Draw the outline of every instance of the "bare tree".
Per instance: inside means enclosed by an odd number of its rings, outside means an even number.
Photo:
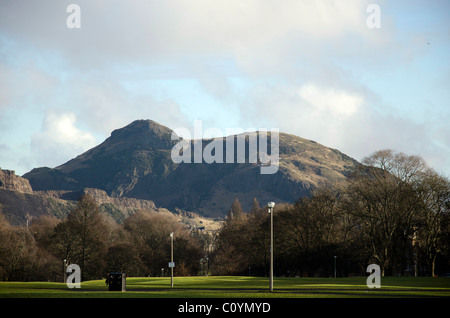
[[[247,261],[244,255],[238,251],[237,251],[235,246],[228,242],[226,242],[221,245],[214,258],[213,266],[215,275],[233,275],[242,272],[247,266]]]
[[[0,214],[0,277],[4,280],[8,280],[12,279],[17,280],[28,280],[31,274],[36,258],[36,245],[33,237],[26,227],[18,227],[10,226],[8,222],[4,219],[2,214]]]
[[[284,229],[278,234],[277,245],[279,252],[279,256],[285,259],[289,259],[288,255],[296,255],[298,272],[306,271],[310,275],[316,274],[327,262],[326,260],[334,255],[336,245],[342,242],[341,230],[342,226],[341,213],[337,196],[337,192],[327,189],[317,189],[311,197],[304,197],[300,199],[291,207],[279,213],[277,223]]]
[[[177,265],[175,268],[175,273],[182,269],[181,263],[183,264],[185,273],[194,274],[197,270],[201,256],[201,247],[198,243],[178,220],[175,216],[170,214],[141,211],[130,216],[123,224],[124,228],[129,234],[130,242],[137,249],[139,258],[148,270],[148,274],[157,275],[161,274],[161,268],[166,268],[170,257],[170,243],[169,236],[171,232],[174,232],[174,258]]]
[[[124,241],[113,244],[108,248],[108,252],[106,256],[106,263],[107,261],[106,270],[109,272],[125,272],[131,276],[144,276],[148,272],[145,266],[139,257],[138,249],[132,244]]]
[[[401,244],[414,234],[413,228],[417,220],[421,207],[417,194],[417,183],[421,175],[426,169],[426,165],[422,159],[416,156],[409,156],[389,150],[381,150],[362,160],[368,167],[358,173],[349,186],[346,199],[350,199],[350,204],[347,204],[352,214],[360,220],[364,237],[372,255],[380,265],[383,276],[388,268],[392,269],[394,259],[403,253],[395,253]]]
[[[79,199],[75,208],[69,214],[67,218],[56,226],[53,239],[60,256],[67,260],[68,263],[77,263],[80,267],[82,280],[88,277],[95,277],[101,274],[103,257],[106,252],[107,231],[106,224],[93,197],[85,194]]]

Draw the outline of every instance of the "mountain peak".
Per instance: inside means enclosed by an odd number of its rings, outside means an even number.
[[[136,120],[124,127],[113,131],[110,138],[114,141],[120,140],[121,141],[130,141],[134,143],[141,143],[148,144],[156,140],[162,141],[161,140],[167,141],[171,140],[172,130],[152,120]]]

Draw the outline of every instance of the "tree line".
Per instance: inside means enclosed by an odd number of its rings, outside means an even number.
[[[433,275],[449,273],[450,221],[450,181],[429,168],[419,156],[410,156],[388,150],[381,150],[364,159],[363,164],[348,179],[346,183],[335,187],[321,187],[312,196],[300,198],[295,204],[277,204],[274,209],[274,265],[275,275],[297,276],[333,276],[336,269],[338,276],[355,275],[364,275],[368,264],[379,264],[383,275]],[[216,272],[225,275],[238,274],[267,275],[269,266],[269,216],[267,208],[261,208],[255,198],[251,212],[243,213],[237,198],[232,206],[218,240],[214,262]]]
[[[5,218],[0,214],[0,280],[43,281],[63,281],[65,266],[73,264],[80,266],[82,280],[97,279],[105,277],[108,272],[125,272],[131,276],[162,276],[170,260],[170,244],[169,233],[174,232],[174,257],[176,261],[175,274],[181,276],[196,275],[200,267],[199,260],[202,254],[202,240],[197,233],[187,230],[173,214],[160,212],[138,211],[119,224],[106,214],[102,212],[92,196],[85,194],[79,199],[75,208],[62,220],[52,216],[42,216],[34,220],[29,227],[9,225]]]
[[[428,168],[421,158],[383,149],[364,159],[363,164],[342,184],[331,187],[320,187],[311,196],[301,198],[293,204],[276,204],[274,211],[274,271],[276,276],[333,276],[335,269],[338,276],[363,275],[368,264],[377,263],[380,267],[383,275],[435,275],[449,272],[450,221],[450,180]],[[233,202],[223,225],[217,233],[203,232],[190,229],[172,214],[138,211],[119,224],[101,210],[92,197],[84,195],[65,219],[42,215],[27,226],[11,226],[0,213],[0,280],[45,281],[63,281],[65,266],[72,263],[80,265],[82,280],[103,278],[109,272],[125,272],[131,276],[167,276],[170,257],[170,233],[174,232],[174,246],[175,276],[183,276],[204,274],[223,275],[268,275],[270,255],[270,220],[267,208],[254,199],[251,211],[244,212],[238,199]]]

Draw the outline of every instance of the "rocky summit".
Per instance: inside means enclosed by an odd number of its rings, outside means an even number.
[[[13,170],[4,170],[0,169],[0,189],[7,190],[17,191],[23,193],[31,193],[32,189],[30,184],[28,180],[19,176],[17,176]]]
[[[172,210],[177,209],[194,212],[206,217],[224,217],[237,196],[244,210],[249,210],[254,198],[263,203],[267,201],[284,202],[293,202],[299,198],[308,195],[316,188],[322,185],[336,185],[343,181],[359,165],[357,161],[337,150],[326,147],[316,142],[285,133],[279,133],[279,168],[275,174],[260,174],[261,162],[227,163],[187,162],[175,163],[171,156],[172,150],[179,140],[172,130],[151,120],[137,120],[120,129],[114,130],[104,142],[60,166],[53,168],[43,167],[34,169],[24,175],[35,191],[77,191],[87,188],[104,190],[111,197],[124,197],[154,201],[156,206]],[[200,142],[203,149],[213,141],[210,139],[185,141],[192,144]],[[236,139],[243,138],[247,151],[250,147],[248,135],[242,134],[231,137]],[[223,148],[225,158],[228,148]]]

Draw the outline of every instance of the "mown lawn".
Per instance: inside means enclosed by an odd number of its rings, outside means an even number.
[[[103,280],[81,282],[81,289],[70,289],[63,283],[41,282],[0,282],[0,298],[145,298],[301,298],[366,298],[445,297],[450,297],[450,278],[414,277],[382,277],[380,289],[369,289],[366,285],[366,277],[330,278],[275,278],[273,294],[268,291],[268,278],[235,276],[211,276],[209,277],[174,277],[174,288],[170,288],[170,278],[150,277],[127,277],[127,292],[109,292]]]

